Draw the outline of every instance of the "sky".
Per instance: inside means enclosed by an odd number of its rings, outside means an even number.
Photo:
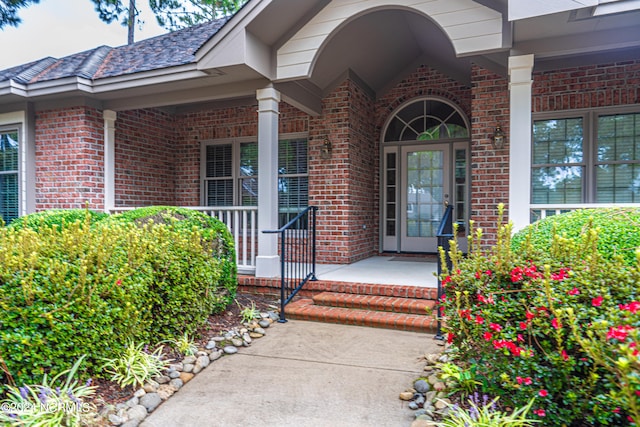
[[[127,29],[118,22],[107,24],[100,20],[91,0],[40,0],[40,4],[35,4],[19,10],[19,15],[22,20],[18,27],[5,27],[0,30],[0,70],[50,56],[59,58],[103,45],[116,47],[127,43]],[[168,32],[156,24],[155,17],[149,8],[147,0],[138,0],[137,6],[141,11],[141,18],[145,22],[141,31],[139,27],[135,30],[135,41],[138,41]]]

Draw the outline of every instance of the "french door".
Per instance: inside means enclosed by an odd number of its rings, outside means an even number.
[[[419,145],[405,145],[384,147],[383,154],[382,199],[383,203],[382,216],[383,251],[408,252],[437,252],[437,231],[445,209],[448,204],[452,203],[460,210],[454,217],[464,224],[466,192],[466,149],[453,149],[452,144],[421,144]]]

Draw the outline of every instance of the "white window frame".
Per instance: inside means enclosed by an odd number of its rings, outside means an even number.
[[[622,114],[640,114],[640,105],[635,105],[631,106],[619,106],[595,108],[575,110],[566,110],[550,112],[537,113],[532,116],[532,138],[530,158],[531,158],[531,169],[530,173],[532,176],[534,167],[559,166],[565,166],[558,164],[533,164],[533,152],[535,142],[533,138],[533,126],[536,121],[545,120],[561,120],[575,118],[581,118],[583,121],[583,162],[566,164],[566,166],[580,166],[583,172],[582,181],[582,204],[595,204],[610,205],[607,203],[600,203],[596,202],[596,168],[599,163],[597,157],[598,120],[600,116],[606,116]],[[533,209],[538,205],[533,202],[533,179],[530,190],[530,202]],[[552,203],[561,207],[563,203]],[[635,160],[640,162],[640,159]]]
[[[26,136],[26,113],[22,111],[7,113],[0,113],[0,129],[3,131],[16,131],[18,135],[18,209],[19,216],[22,216],[35,209],[31,207],[27,195],[27,188],[30,188],[29,183],[30,182],[28,173],[27,162],[28,155],[27,150],[28,146]]]

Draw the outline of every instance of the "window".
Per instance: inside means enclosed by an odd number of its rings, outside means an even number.
[[[640,203],[640,113],[634,112],[611,113],[604,111],[591,111],[586,113],[562,118],[535,120],[533,126],[532,175],[532,204],[622,203]]]
[[[203,181],[204,200],[207,206],[257,206],[258,200],[258,144],[254,141],[245,140],[228,142],[213,142],[206,145],[204,151],[204,174]],[[280,227],[292,219],[301,211],[308,206],[308,165],[307,142],[306,137],[293,137],[279,141],[278,168],[279,218]]]
[[[18,171],[19,145],[17,129],[0,129],[0,215],[3,221],[7,224],[19,216],[19,204]]]

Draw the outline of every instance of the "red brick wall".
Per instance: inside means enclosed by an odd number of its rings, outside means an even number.
[[[319,233],[317,248],[320,262],[329,263],[351,263],[375,254],[378,246],[377,201],[378,196],[377,171],[378,145],[373,133],[373,100],[352,81],[347,80],[323,99],[323,115],[310,119],[310,204],[319,206],[317,224]],[[321,159],[320,152],[325,137],[328,137],[332,145],[332,154],[330,159]]]
[[[55,209],[84,208],[88,202],[90,208],[100,210],[104,208],[104,190],[103,179],[104,173],[103,150],[103,121],[101,112],[91,107],[75,107],[71,108],[42,111],[36,112],[35,123],[36,155],[36,210]]]
[[[508,81],[506,77],[502,77],[473,64],[472,71],[472,99],[471,103],[472,113],[471,172],[471,212],[470,219],[475,220],[475,228],[482,228],[485,238],[484,243],[489,244],[496,243],[497,205],[502,202],[508,209],[509,181],[509,139],[502,150],[495,150],[491,144],[490,136],[493,135],[495,127],[499,124],[509,136],[509,121],[510,107]]]
[[[598,64],[544,72],[535,72],[533,76],[532,101],[532,108],[534,113],[541,112],[635,104],[640,103],[640,60],[615,63]]]
[[[159,110],[148,109],[119,112],[117,116],[115,135],[116,140],[115,147],[115,206],[129,206],[172,205],[176,204],[175,178],[176,171],[175,166],[176,136],[173,126],[174,120],[172,116]]]

